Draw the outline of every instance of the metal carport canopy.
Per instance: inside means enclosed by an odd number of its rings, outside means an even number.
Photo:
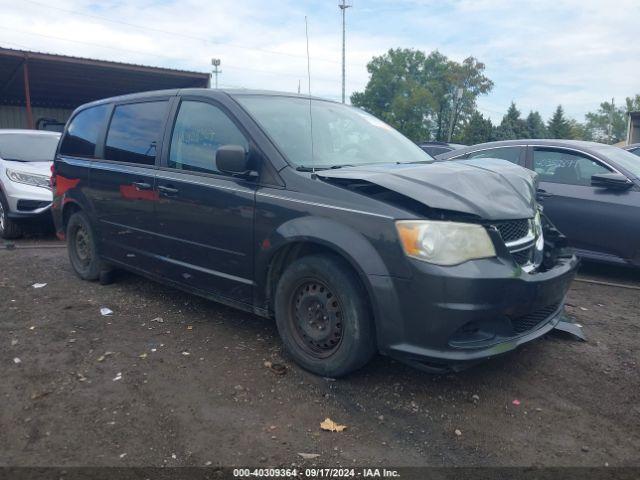
[[[185,71],[52,54],[4,48],[0,47],[0,104],[25,106],[29,117],[32,106],[63,108],[74,108],[82,104],[102,98],[151,90],[202,87],[210,87],[210,73]],[[30,118],[31,129],[34,124]]]

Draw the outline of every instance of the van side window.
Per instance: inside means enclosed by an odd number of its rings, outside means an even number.
[[[207,103],[187,100],[182,102],[179,109],[172,135],[168,164],[169,168],[199,172],[222,174],[218,169],[215,162],[215,152],[221,145],[240,145],[248,151],[248,141],[238,128],[222,110],[215,106]]]
[[[94,158],[96,143],[104,124],[109,106],[106,104],[86,109],[80,112],[73,118],[61,143],[60,150],[60,154],[79,157]]]
[[[105,159],[117,161],[147,165],[154,165],[158,149],[158,143],[161,138],[167,106],[167,101],[153,101],[140,103],[121,105],[115,108],[108,131],[105,147]]]

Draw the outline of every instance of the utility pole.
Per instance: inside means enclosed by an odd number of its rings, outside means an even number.
[[[345,34],[346,30],[345,25],[345,13],[346,9],[351,7],[352,5],[346,4],[346,0],[342,0],[342,3],[338,5],[341,10],[342,16],[342,103],[345,104]]]
[[[464,93],[464,88],[457,88],[455,95],[451,113],[450,120],[448,135],[448,143],[451,142],[454,125],[454,120],[456,115],[456,111],[458,107],[458,104]]]
[[[219,68],[221,64],[221,60],[216,58],[211,58],[211,63],[214,68],[213,67],[213,72],[215,80],[215,88],[218,89],[218,74],[222,73],[222,72]]]
[[[609,144],[612,144],[613,128],[613,119],[615,107],[615,100],[616,99],[612,98],[611,106],[609,114],[609,121],[607,131],[608,129],[608,140]]]

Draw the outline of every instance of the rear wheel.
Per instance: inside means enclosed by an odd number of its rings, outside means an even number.
[[[357,275],[339,258],[329,255],[310,255],[294,262],[284,272],[278,283],[275,300],[276,321],[280,335],[287,350],[302,367],[320,375],[334,377],[345,375],[365,365],[375,353],[375,335],[366,293]]]
[[[97,252],[94,232],[85,213],[78,211],[73,214],[69,219],[67,226],[66,234],[68,251],[71,264],[75,272],[80,278],[91,281],[96,280],[100,277],[102,263],[98,257]]]
[[[4,239],[14,239],[18,238],[22,235],[22,231],[19,225],[8,217],[9,209],[4,195],[0,191],[0,237]]]

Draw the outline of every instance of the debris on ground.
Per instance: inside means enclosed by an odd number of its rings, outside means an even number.
[[[320,457],[320,454],[312,453],[298,453],[299,456],[306,460],[314,459]]]
[[[183,351],[182,354],[184,356],[189,356],[190,354],[191,353],[187,351]]]
[[[113,381],[118,381],[122,379],[122,373],[120,372],[119,371],[113,379]]]
[[[103,362],[107,357],[113,355],[113,352],[109,351],[106,351],[104,354],[99,357],[98,357],[97,361],[99,362]]]
[[[22,362],[20,358],[16,357],[13,360],[14,364],[21,364]]]
[[[50,391],[42,391],[44,392],[34,393],[30,396],[31,400],[37,400],[43,398],[53,392]]]
[[[475,405],[476,404],[478,403],[480,399],[479,395],[475,394],[473,395],[472,396],[472,401]]]
[[[161,317],[157,317],[153,319],[152,318],[151,322],[163,323],[163,318]]]
[[[120,460],[121,459],[124,458],[127,454],[128,453],[123,453],[119,455]]]
[[[33,288],[38,289],[43,288],[47,286],[47,283],[34,283],[32,286]]]
[[[76,377],[80,382],[84,382],[88,380],[87,379],[82,373],[78,372],[76,373]]]
[[[514,399],[512,402],[513,405],[515,406],[519,406],[521,403],[518,399]]]
[[[102,316],[109,316],[113,315],[113,311],[110,309],[106,307],[101,307],[100,312]]]
[[[138,357],[142,359],[148,358],[147,357],[147,353],[143,353],[138,356]]]
[[[454,434],[457,436],[462,436],[462,431],[458,429],[455,429]]]
[[[16,339],[12,339],[11,342],[11,346],[16,346],[18,344],[18,340]]]
[[[345,425],[341,425],[335,422],[329,418],[327,417],[324,421],[320,423],[320,428],[323,430],[335,432],[341,432],[347,428],[347,426]]]
[[[278,375],[283,375],[286,373],[287,369],[288,368],[284,365],[279,363],[274,363],[270,361],[264,361],[264,366],[269,369],[274,373]]]

